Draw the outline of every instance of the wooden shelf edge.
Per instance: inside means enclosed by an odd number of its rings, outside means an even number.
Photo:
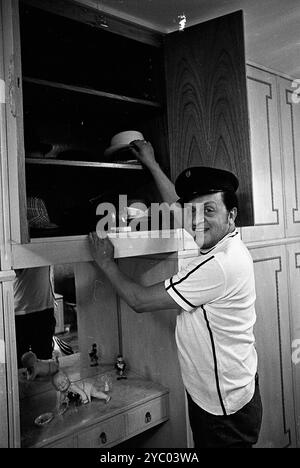
[[[16,269],[68,263],[74,263],[92,261],[88,242],[88,238],[85,234],[84,236],[79,236],[56,238],[49,238],[33,239],[29,244],[12,244],[12,268]],[[181,251],[187,249],[195,249],[195,245],[191,238],[187,235],[183,229],[175,229],[167,231],[144,231],[115,234],[109,236],[115,248],[115,259],[122,258],[142,256],[146,255],[165,254]]]
[[[141,170],[143,169],[142,165],[138,163],[128,162],[104,162],[82,161],[75,161],[54,159],[50,159],[44,158],[45,159],[37,158],[25,158],[25,163],[29,164],[46,165],[72,166],[75,167],[84,167],[101,168],[120,169]]]

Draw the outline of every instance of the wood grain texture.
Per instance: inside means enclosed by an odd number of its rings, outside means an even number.
[[[171,170],[173,181],[186,166],[211,166],[229,170],[235,173],[240,180],[239,197],[241,206],[240,215],[240,225],[253,225],[251,186],[251,166],[245,66],[243,23],[242,11],[238,12],[188,28],[183,32],[177,32],[167,35],[165,43],[167,100]]]

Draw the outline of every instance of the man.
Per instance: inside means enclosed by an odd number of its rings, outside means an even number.
[[[197,210],[192,210],[192,233],[197,242],[199,231],[203,240],[199,256],[175,275],[163,282],[147,287],[137,284],[119,270],[113,259],[113,248],[108,239],[100,239],[94,234],[90,234],[90,243],[93,256],[96,262],[109,279],[120,296],[138,313],[167,309],[182,309],[177,317],[176,330],[176,340],[183,381],[187,392],[190,421],[196,448],[225,448],[252,447],[257,441],[261,424],[262,410],[257,377],[257,356],[254,343],[253,327],[256,319],[254,306],[255,298],[255,288],[253,262],[235,227],[237,212],[237,200],[235,192],[238,187],[238,179],[231,172],[210,168],[188,168],[178,177],[174,186],[161,170],[155,159],[151,144],[144,141],[136,141],[131,144],[133,152],[151,172],[164,200],[169,203],[175,202],[180,195],[180,203],[204,204],[204,220],[198,220],[195,214]]]
[[[51,281],[50,266],[30,268],[16,270],[16,277],[13,284],[14,292],[15,320],[18,367],[22,367],[22,355],[30,350],[36,354],[39,359],[52,359],[53,343],[52,339],[55,331],[56,322],[54,311],[54,296]]]

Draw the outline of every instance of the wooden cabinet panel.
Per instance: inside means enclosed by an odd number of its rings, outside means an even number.
[[[295,413],[296,417],[296,423],[298,446],[300,445],[300,395],[299,391],[300,387],[300,316],[299,312],[300,308],[300,242],[287,246],[288,261],[289,267],[289,294],[291,315],[291,334],[292,346],[291,350],[292,356],[292,366],[294,382]]]
[[[89,367],[90,362],[89,353],[93,343],[97,343],[100,362],[105,363],[114,362],[119,351],[119,338],[117,308],[117,299],[116,294],[108,280],[94,263],[90,262],[76,263],[74,269],[75,275],[78,333],[79,348],[81,355],[81,362]]]
[[[126,437],[125,422],[124,415],[120,415],[102,423],[97,424],[91,429],[78,435],[78,448],[103,448],[115,444],[120,441]]]
[[[173,180],[185,167],[196,165],[212,166],[230,170],[236,174],[240,180],[239,197],[241,205],[240,225],[253,225],[250,146],[245,66],[243,24],[242,12],[239,11],[186,29],[183,34],[179,32],[168,34],[165,42],[167,101],[171,174]]]
[[[177,313],[176,309],[165,310],[142,314],[137,314],[121,299],[120,304],[120,324],[122,332],[122,351],[132,370],[170,389],[169,410],[169,421],[160,427],[156,434],[151,434],[151,438],[147,440],[148,447],[171,447],[175,448],[186,447],[187,442],[185,396],[177,354],[177,348],[175,340],[175,330]],[[121,259],[120,264],[122,271],[141,284],[148,285],[158,283],[178,272],[178,261],[177,254],[166,256],[147,256],[134,259]]]
[[[21,67],[20,35],[18,13],[18,0],[8,0],[1,2],[3,25],[4,64],[6,91],[6,103],[7,149],[9,156],[8,160],[9,166],[8,176],[11,220],[10,218],[11,238],[12,242],[28,242],[28,234],[26,218],[26,202],[24,144],[23,125],[22,92]]]
[[[295,445],[295,432],[291,356],[290,329],[288,295],[287,270],[285,247],[281,246],[256,249],[251,251],[254,262],[257,295],[256,306],[257,319],[255,330],[259,363],[259,371],[260,385],[263,404],[263,422],[258,447],[291,447]]]
[[[284,237],[283,202],[282,175],[280,153],[280,139],[276,79],[275,75],[248,65],[247,74],[251,138],[251,151],[253,186],[254,216],[255,225],[252,227],[242,228],[242,239],[247,242],[279,238]]]
[[[44,448],[77,448],[77,437],[75,436],[71,437],[69,437],[61,440],[50,445],[45,446]]]
[[[282,78],[278,78],[278,88],[280,103],[281,126],[282,144],[282,154],[284,173],[285,212],[286,216],[286,236],[300,236],[300,144],[300,108],[299,103],[293,101],[293,94],[296,90],[292,86],[292,81]]]

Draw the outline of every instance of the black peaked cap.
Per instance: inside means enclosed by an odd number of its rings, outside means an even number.
[[[236,176],[232,173],[228,171],[210,167],[198,166],[196,167],[190,167],[184,170],[177,178],[175,182],[175,189],[178,196],[180,197],[179,202],[183,203],[189,201],[198,196],[221,191],[228,191],[235,192],[239,186],[239,182]]]

